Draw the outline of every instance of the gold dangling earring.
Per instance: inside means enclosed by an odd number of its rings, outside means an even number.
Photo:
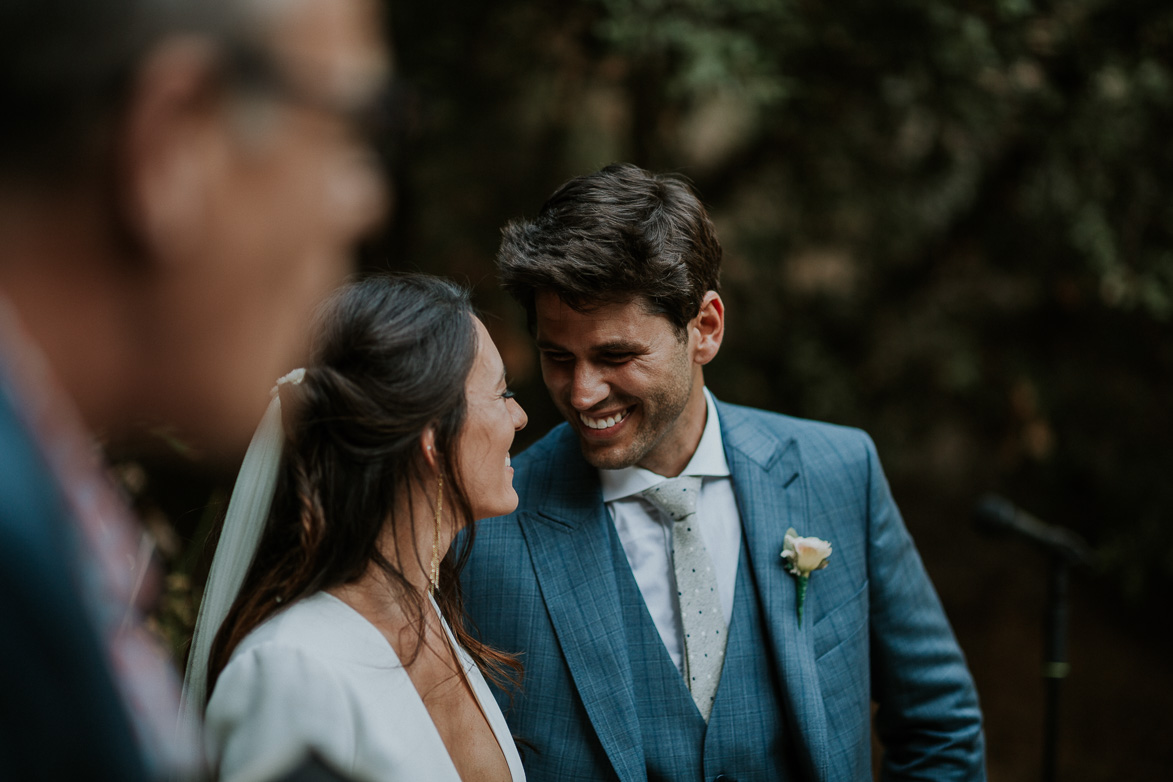
[[[429,593],[433,595],[438,588],[440,557],[440,549],[439,551],[442,513],[443,483],[442,474],[438,479],[438,490],[435,511],[435,528],[432,557],[429,578],[430,583]]]

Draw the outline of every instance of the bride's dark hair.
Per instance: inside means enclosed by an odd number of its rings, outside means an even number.
[[[281,385],[285,443],[273,503],[255,556],[240,591],[213,643],[209,663],[208,694],[235,647],[249,632],[282,607],[321,590],[357,581],[373,563],[381,569],[404,607],[415,613],[422,643],[426,599],[378,549],[385,525],[412,523],[411,485],[420,487],[424,496],[436,496],[437,482],[421,451],[424,430],[433,428],[435,458],[444,478],[444,505],[466,529],[442,563],[436,600],[455,635],[486,674],[498,682],[519,680],[520,666],[516,659],[480,643],[465,630],[459,572],[467,558],[475,530],[457,464],[456,451],[466,415],[465,386],[478,347],[473,312],[467,292],[448,281],[421,275],[375,276],[346,286],[328,302],[318,325],[315,355],[301,383]],[[399,562],[420,552],[396,552]],[[406,499],[407,512],[396,515]]]

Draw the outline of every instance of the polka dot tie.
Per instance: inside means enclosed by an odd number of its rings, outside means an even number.
[[[727,625],[721,608],[714,570],[697,521],[696,508],[702,482],[701,477],[683,476],[668,480],[641,493],[643,497],[673,519],[672,551],[678,599],[684,634],[685,660],[684,674],[695,703],[707,724],[720,679],[727,638]]]

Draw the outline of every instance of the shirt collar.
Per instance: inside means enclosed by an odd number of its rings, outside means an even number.
[[[729,477],[730,471],[725,457],[719,420],[714,398],[705,387],[703,391],[706,401],[706,421],[702,436],[692,457],[681,474],[708,477]],[[644,468],[634,466],[616,470],[599,469],[604,503],[631,496],[664,481],[665,477]]]

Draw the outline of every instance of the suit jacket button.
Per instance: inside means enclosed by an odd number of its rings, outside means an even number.
[[[727,776],[723,774],[719,774],[714,780],[714,782],[737,782],[736,779]]]

